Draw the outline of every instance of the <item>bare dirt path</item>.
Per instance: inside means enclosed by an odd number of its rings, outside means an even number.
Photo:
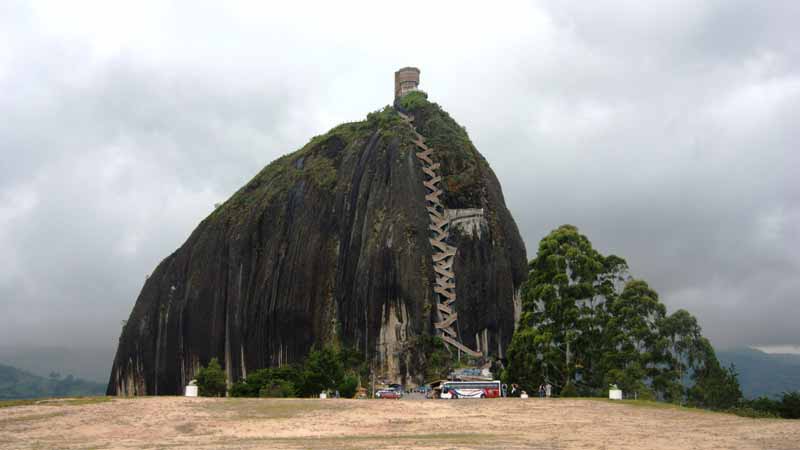
[[[381,448],[394,449],[417,448],[485,449],[506,448],[576,449],[800,449],[800,421],[743,418],[730,415],[678,408],[615,404],[601,400],[568,399],[560,400],[518,399],[397,401],[393,400],[214,399],[170,397],[149,397],[96,402],[49,402],[42,404],[0,408],[0,449],[35,449],[224,448]]]

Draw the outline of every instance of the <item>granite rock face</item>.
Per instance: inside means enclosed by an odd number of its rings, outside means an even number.
[[[374,361],[375,370],[384,378],[411,384],[422,382],[413,337],[435,333],[434,276],[422,173],[412,142],[412,131],[391,106],[359,122],[344,124],[310,141],[304,148],[275,160],[198,225],[186,242],[159,264],[147,280],[122,331],[108,386],[109,395],[179,395],[198,368],[217,356],[233,382],[255,369],[302,361],[313,346],[335,342],[358,349]],[[462,127],[437,105],[419,97],[404,109],[434,151],[433,158],[441,164],[443,203],[455,212],[449,243],[459,249],[454,261],[459,335],[464,344],[472,348],[483,345],[489,356],[501,356],[513,334],[518,305],[517,292],[527,273],[525,248],[515,223],[505,206],[499,182]]]

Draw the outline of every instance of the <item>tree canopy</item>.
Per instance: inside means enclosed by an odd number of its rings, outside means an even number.
[[[605,256],[593,248],[591,242],[572,225],[563,225],[541,239],[536,257],[529,264],[529,277],[522,289],[522,313],[520,322],[508,350],[508,364],[504,376],[508,382],[520,383],[524,389],[533,390],[541,383],[552,383],[557,392],[565,390],[583,395],[603,395],[611,383],[640,397],[691,403],[706,407],[728,408],[742,397],[734,370],[721,367],[708,340],[703,337],[696,319],[687,311],[679,310],[669,315],[655,290],[643,280],[631,278],[626,260],[614,255]],[[693,383],[688,390],[683,386]]]
[[[225,396],[227,387],[226,384],[226,376],[216,357],[212,358],[207,367],[201,367],[196,374],[197,383],[199,390],[199,394],[202,396],[214,397]]]
[[[261,369],[248,373],[247,377],[232,386],[231,395],[235,397],[315,397],[324,391],[338,391],[342,397],[351,398],[355,395],[360,379],[368,377],[368,369],[363,355],[356,351],[348,348],[337,349],[331,346],[312,349],[305,361],[301,364]]]

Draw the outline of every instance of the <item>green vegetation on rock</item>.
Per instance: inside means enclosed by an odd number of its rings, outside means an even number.
[[[436,103],[428,101],[425,92],[415,91],[406,95],[399,100],[399,106],[415,117],[416,130],[429,139],[425,142],[435,150],[437,161],[442,164],[444,194],[443,199],[449,208],[462,208],[479,207],[486,199],[482,197],[486,173],[490,170],[488,164],[471,142],[465,128],[460,125]]]
[[[446,378],[455,366],[456,362],[453,357],[452,353],[447,349],[444,342],[441,337],[427,334],[424,334],[411,339],[408,346],[412,352],[412,360],[419,361],[425,381],[434,381]]]
[[[315,157],[308,162],[305,169],[309,175],[313,183],[320,189],[327,190],[331,189],[335,186],[337,177],[336,174],[336,169],[330,159],[323,157]]]
[[[428,105],[428,96],[425,92],[420,90],[416,90],[409,93],[405,95],[399,99],[399,104],[402,109],[408,111],[418,109]]]
[[[372,127],[376,127],[382,130],[388,130],[396,126],[405,126],[402,120],[395,110],[391,106],[387,106],[382,109],[368,114],[366,123]]]

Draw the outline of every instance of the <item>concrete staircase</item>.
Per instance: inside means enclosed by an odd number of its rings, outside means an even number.
[[[457,312],[455,311],[456,293],[455,275],[453,269],[453,263],[457,248],[445,243],[449,236],[450,218],[439,198],[443,192],[438,186],[442,178],[436,172],[441,166],[432,159],[433,149],[426,145],[424,136],[418,133],[413,124],[413,118],[399,111],[402,119],[411,127],[415,137],[413,142],[419,150],[416,155],[422,164],[422,170],[428,179],[423,182],[428,191],[425,198],[430,221],[429,228],[433,235],[429,240],[434,252],[432,257],[435,274],[435,282],[433,288],[437,306],[437,316],[440,320],[434,324],[445,343],[473,357],[481,357],[483,352],[478,352],[467,347],[460,341],[455,324],[457,320]]]

